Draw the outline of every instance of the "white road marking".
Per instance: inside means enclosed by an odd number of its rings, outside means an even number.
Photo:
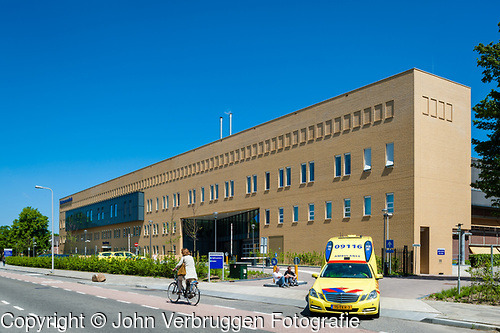
[[[159,308],[151,306],[145,305],[140,305],[143,307],[154,309],[158,310]]]
[[[121,300],[117,300],[117,302],[126,303],[124,304],[129,304],[132,303],[127,301]]]
[[[103,299],[107,299],[107,297],[96,295],[96,297]]]
[[[215,305],[215,307],[217,307],[227,309],[235,310],[235,308],[231,307],[223,306],[219,305]]]
[[[84,295],[86,295],[86,293],[79,291],[75,291],[78,293]]]
[[[255,311],[253,311],[254,313],[264,315],[271,316],[271,314],[261,312]]]
[[[10,303],[4,300],[0,301],[4,304],[9,305],[7,304],[11,304]]]
[[[38,315],[33,313],[29,313],[30,316],[35,317],[40,317]]]
[[[190,315],[180,312],[176,312],[176,314],[184,316],[190,316]]]
[[[12,306],[16,309],[22,311],[24,311],[24,309],[18,306]]]

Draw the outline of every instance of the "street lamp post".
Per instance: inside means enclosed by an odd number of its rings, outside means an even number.
[[[149,256],[151,260],[152,257],[151,250],[152,250],[151,233],[151,227],[153,223],[153,221],[151,220],[147,221],[149,222],[149,228],[148,233],[150,241]]]
[[[214,212],[215,229],[215,243],[214,252],[217,252],[217,217],[218,213],[216,212]]]
[[[37,185],[34,187],[37,189],[46,189],[51,191],[51,200],[52,210],[51,208],[52,214],[52,222],[51,241],[51,262],[52,260],[51,267],[51,272],[53,275],[54,271],[54,222],[53,195],[53,190],[50,188]]]
[[[36,245],[36,241],[34,236],[33,238],[33,257],[36,257],[36,249],[35,251]]]
[[[87,241],[87,230],[84,230],[84,241],[85,245],[84,243],[85,247],[85,257],[87,254],[87,243],[86,245]]]
[[[387,245],[387,241],[389,238],[389,219],[393,214],[389,212],[387,208],[386,208],[382,210],[384,218],[384,244],[383,265],[383,271],[384,275],[388,275],[389,270],[388,269],[388,260]]]

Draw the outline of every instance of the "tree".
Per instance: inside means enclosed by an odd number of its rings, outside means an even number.
[[[0,251],[5,248],[9,248],[11,246],[10,239],[10,235],[9,237],[10,231],[10,227],[8,226],[0,226]]]
[[[41,214],[38,210],[31,207],[25,207],[19,215],[19,219],[14,220],[9,234],[10,238],[10,242],[16,249],[16,253],[27,253],[28,247],[32,248],[34,239],[36,242],[36,248],[43,251],[44,250],[50,249],[50,233],[48,230],[48,217]]]
[[[478,188],[484,192],[487,198],[492,198],[493,206],[500,207],[500,91],[492,89],[488,95],[473,108],[476,114],[474,124],[477,128],[488,132],[487,136],[488,140],[483,141],[476,139],[472,139],[472,143],[475,145],[474,149],[481,157],[478,162],[474,162],[473,166],[479,168],[480,172],[478,181],[472,184],[472,186]],[[494,45],[492,42],[487,45],[479,44],[474,49],[480,56],[477,61],[477,66],[483,68],[482,83],[496,83],[496,89],[500,88],[500,41]],[[498,23],[500,33],[500,22],[499,25]]]
[[[193,204],[192,208],[193,212],[193,218],[189,219],[183,219],[182,228],[183,235],[188,237],[192,239],[193,241],[193,255],[197,253],[196,243],[199,238],[198,236],[198,232],[202,229],[201,225],[196,221],[196,213],[197,209],[195,205]]]

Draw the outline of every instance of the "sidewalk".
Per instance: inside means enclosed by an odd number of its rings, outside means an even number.
[[[423,300],[416,298],[404,298],[390,297],[381,295],[381,316],[453,326],[478,329],[500,331],[500,307]],[[295,306],[301,310],[307,307],[307,294],[312,285],[309,272],[299,270],[299,280],[305,279],[308,284],[292,288],[269,288],[262,286],[270,280],[243,280],[235,282],[222,281],[214,283],[200,282],[199,288],[203,295],[221,298],[242,300],[280,305],[285,304]],[[122,285],[147,288],[152,289],[165,290],[172,279],[121,275],[105,274],[107,279],[104,283],[108,285]],[[91,280],[93,273],[76,271],[55,270],[53,276],[73,278],[79,283],[94,284]],[[4,267],[0,266],[0,270],[16,271],[20,273],[42,274],[51,275],[49,269],[22,267],[7,265]],[[401,280],[384,279],[386,284],[393,284],[401,289]],[[417,278],[407,280],[410,284]],[[424,279],[429,280],[430,276]]]

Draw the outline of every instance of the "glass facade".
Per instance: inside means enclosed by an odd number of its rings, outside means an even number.
[[[132,193],[89,205],[66,211],[65,214],[65,227],[67,231],[81,230],[96,227],[117,224],[127,222],[144,220],[144,192],[135,192]],[[94,211],[98,214],[93,218]]]
[[[252,248],[252,240],[256,250],[259,249],[259,209],[243,212],[224,218],[217,217],[217,252],[227,252],[231,254],[231,227],[233,236],[232,243],[232,255],[238,255],[238,258],[249,256]],[[182,219],[183,246],[194,252],[194,238],[196,238],[196,252],[202,255],[208,255],[208,252],[213,252],[215,248],[215,219],[208,219]],[[197,231],[195,237],[193,230]],[[252,224],[256,225],[252,230]],[[196,222],[196,228],[193,227]]]

